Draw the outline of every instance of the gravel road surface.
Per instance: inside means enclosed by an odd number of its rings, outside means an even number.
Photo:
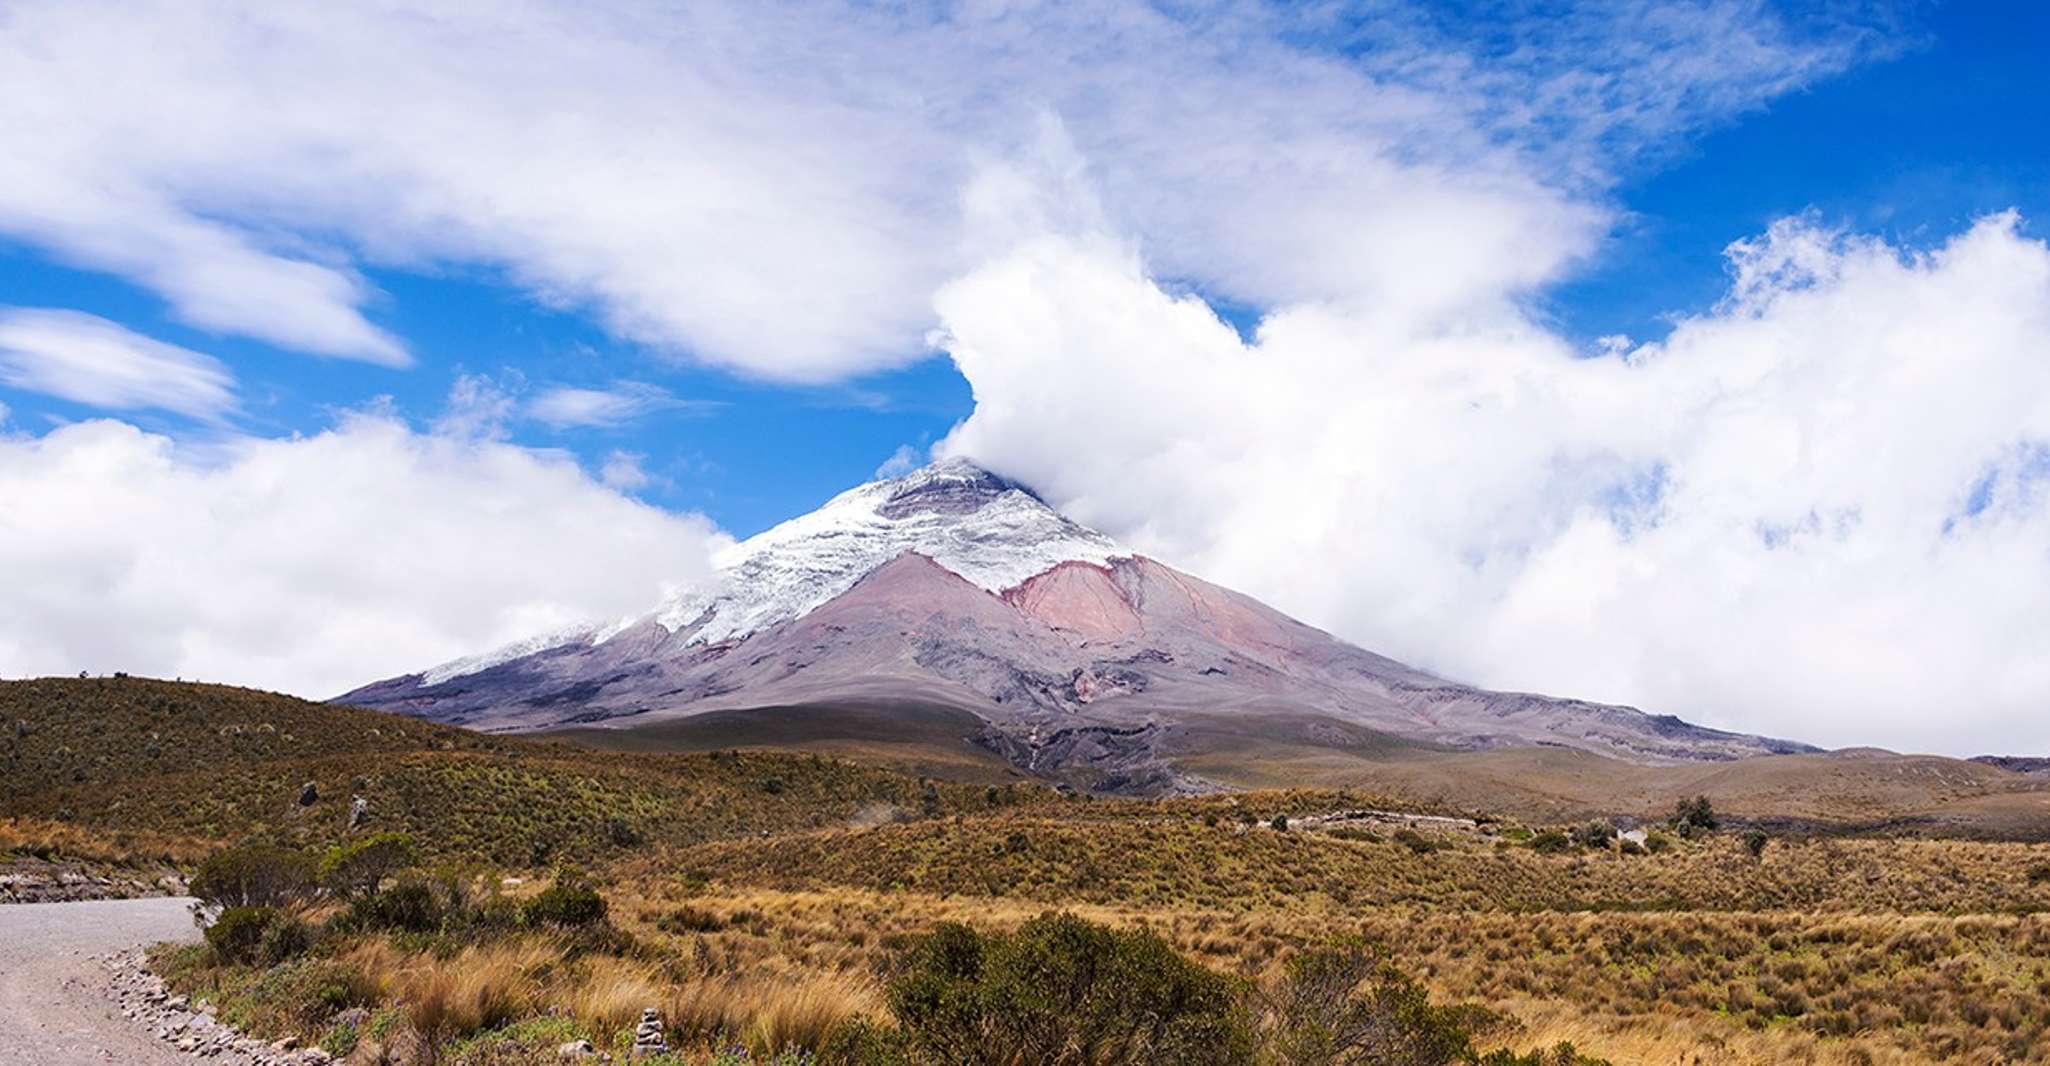
[[[109,973],[94,957],[154,942],[197,938],[186,898],[145,899],[0,905],[0,1063],[16,1066],[191,1066],[192,1060],[152,1037],[144,1027],[123,1017],[107,992]]]

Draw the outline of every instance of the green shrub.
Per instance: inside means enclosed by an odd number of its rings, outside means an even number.
[[[865,1018],[856,1018],[835,1026],[817,1052],[815,1059],[817,1066],[908,1066],[911,1060],[907,1056],[903,1033]]]
[[[614,846],[622,848],[637,848],[644,842],[643,836],[632,824],[622,817],[615,816],[609,819],[607,826],[607,838]]]
[[[1567,835],[1556,830],[1546,829],[1531,837],[1528,846],[1542,854],[1558,854],[1571,850],[1573,842]]]
[[[1493,1051],[1477,1060],[1479,1066],[1613,1066],[1608,1061],[1580,1054],[1572,1044],[1563,1042],[1548,1050],[1540,1048],[1523,1055],[1518,1055],[1505,1049]]]
[[[961,924],[942,924],[917,947],[890,988],[889,999],[914,1061],[984,1066],[1022,1062],[1067,1066],[1139,1066],[1152,1063],[1217,1064],[1248,1062],[1252,1053],[1252,1033],[1237,983],[1185,959],[1150,931],[1121,931],[1067,914],[1045,913],[1011,933],[986,935]]]
[[[419,851],[410,835],[397,832],[382,832],[337,845],[327,852],[320,864],[321,880],[338,896],[349,898],[378,891],[385,880],[419,861]]]
[[[284,907],[307,899],[316,893],[317,880],[312,862],[297,850],[264,844],[250,844],[223,849],[205,858],[191,880],[187,890],[211,910],[245,907]]]
[[[377,930],[415,932],[431,932],[439,929],[454,910],[431,883],[417,878],[400,882],[392,887],[360,896],[353,900],[341,920],[343,928],[358,930]]]
[[[1644,846],[1645,850],[1653,854],[1663,853],[1672,847],[1672,839],[1661,833],[1653,832],[1648,834]]]
[[[1745,831],[1742,838],[1743,845],[1748,853],[1754,858],[1759,858],[1770,841],[1770,836],[1762,829],[1754,827]]]
[[[1277,814],[1271,819],[1270,824],[1273,829],[1284,832],[1288,831],[1290,823],[1288,817],[1284,814]]]
[[[1676,831],[1684,838],[1690,838],[1699,832],[1712,831],[1718,828],[1718,821],[1709,798],[1705,794],[1687,798],[1683,798],[1676,803],[1672,823]]]
[[[1393,840],[1418,855],[1428,854],[1438,849],[1438,845],[1410,828],[1399,828],[1392,835]]]
[[[524,904],[521,909],[521,920],[530,927],[546,925],[573,928],[595,925],[604,921],[607,914],[607,904],[603,897],[582,877],[566,873],[558,876],[554,883]]]
[[[659,929],[676,934],[717,932],[725,928],[727,923],[716,913],[706,909],[687,904],[675,908],[657,918],[655,924]]]
[[[1616,835],[1614,827],[1605,821],[1593,820],[1573,830],[1573,841],[1584,847],[1598,849],[1608,849]]]
[[[1261,998],[1266,1057],[1279,1066],[1442,1066],[1470,1060],[1472,1053],[1466,1023],[1468,1012],[1462,1008],[1433,1006],[1422,988],[1356,939],[1345,939],[1298,955],[1288,962],[1280,979]]]
[[[266,906],[237,906],[226,908],[205,930],[204,935],[207,943],[219,960],[233,964],[274,966],[302,953],[311,945],[311,933],[300,919],[277,908]]]

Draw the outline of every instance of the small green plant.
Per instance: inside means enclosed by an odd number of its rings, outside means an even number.
[[[439,929],[454,909],[436,890],[436,886],[419,879],[403,881],[386,889],[355,897],[341,919],[343,928],[415,932],[431,932]]]
[[[1753,827],[1745,831],[1741,840],[1746,850],[1754,859],[1761,857],[1770,840],[1770,836],[1761,828]]]
[[[1420,986],[1358,940],[1349,937],[1303,953],[1288,962],[1280,979],[1261,997],[1265,1048],[1271,1061],[1287,1066],[1443,1066],[1471,1059],[1471,1050],[1465,1009],[1432,1005]]]
[[[1398,829],[1393,833],[1392,838],[1395,842],[1405,847],[1413,853],[1420,855],[1428,854],[1438,849],[1439,845],[1411,829],[1406,827]]]
[[[1290,823],[1286,814],[1277,814],[1270,820],[1270,825],[1275,831],[1285,832],[1289,830]]]
[[[524,904],[521,909],[522,922],[530,926],[552,926],[575,928],[595,925],[603,922],[607,914],[607,902],[582,875],[571,871],[561,871],[550,886]]]
[[[205,940],[219,960],[232,964],[274,966],[305,952],[311,943],[311,934],[302,920],[275,907],[263,906],[238,906],[225,909],[205,931]]]
[[[419,850],[410,835],[398,832],[381,832],[333,846],[320,862],[321,879],[330,891],[343,898],[350,898],[377,891],[386,879],[419,862]]]
[[[222,849],[205,858],[190,881],[188,891],[206,907],[215,911],[243,907],[283,907],[312,898],[318,887],[314,864],[300,851],[267,844],[250,844]]]
[[[1592,820],[1574,830],[1572,834],[1575,843],[1587,848],[1607,850],[1616,836],[1616,829],[1606,821]]]
[[[1573,842],[1565,833],[1552,829],[1548,829],[1539,832],[1530,838],[1528,845],[1531,849],[1541,854],[1560,854],[1572,850]]]
[[[1704,794],[1678,800],[1671,820],[1675,831],[1684,838],[1691,838],[1699,833],[1713,831],[1718,828],[1718,820],[1709,798]]]
[[[1029,921],[1010,934],[984,934],[964,925],[943,923],[918,945],[889,989],[890,1004],[915,1061],[983,1066],[1024,1062],[1140,1066],[1169,1062],[1197,1065],[1247,1062],[1252,1056],[1252,1031],[1236,983],[1184,958],[1152,932],[1119,930],[1064,913],[1047,913]]]

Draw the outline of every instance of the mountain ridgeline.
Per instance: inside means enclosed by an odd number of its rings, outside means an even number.
[[[713,586],[684,594],[643,617],[575,629],[360,688],[338,700],[488,731],[585,730],[673,737],[680,746],[738,743],[754,732],[954,742],[1031,774],[1099,790],[1144,793],[1203,790],[1223,782],[1191,765],[1218,766],[1225,751],[1256,759],[1265,747],[1358,754],[1561,747],[1651,766],[1815,750],[1797,743],[1714,730],[1620,706],[1476,688],[1429,674],[1348,643],[1240,594],[1135,553],[1061,515],[1024,486],[960,460],[863,485],[728,550]]]

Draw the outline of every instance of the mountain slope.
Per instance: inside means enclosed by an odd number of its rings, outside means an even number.
[[[1557,745],[1645,763],[1717,760],[1807,749],[1802,745],[1710,730],[1628,708],[1466,687],[1353,646],[1245,596],[1133,553],[1061,516],[1020,486],[957,460],[849,491],[815,512],[739,544],[722,561],[719,585],[680,596],[649,615],[366,686],[341,700],[494,731],[576,727],[639,728],[692,715],[760,708],[911,705],[965,710],[983,725],[971,739],[1018,766],[1094,787],[1152,791],[1207,785],[1174,767],[1177,753],[1205,745],[1193,736],[1282,724],[1309,743],[1455,749]]]

